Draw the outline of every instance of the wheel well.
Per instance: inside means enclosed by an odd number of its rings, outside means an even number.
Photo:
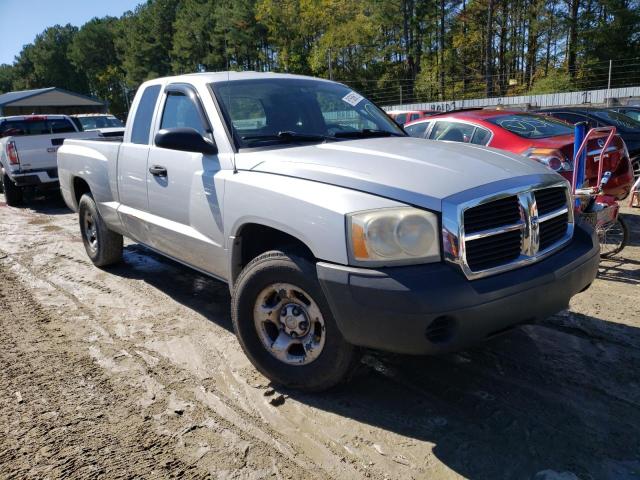
[[[272,250],[285,249],[288,251],[293,251],[297,254],[312,261],[316,260],[312,252],[306,244],[297,238],[280,230],[270,227],[258,224],[247,224],[242,227],[236,236],[235,245],[233,252],[232,282],[234,282],[241,270],[253,259],[265,252]]]
[[[77,206],[83,194],[91,192],[88,183],[83,179],[79,177],[75,177],[73,180],[73,188],[74,196]]]

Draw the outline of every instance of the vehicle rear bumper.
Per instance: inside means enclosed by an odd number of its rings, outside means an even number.
[[[58,184],[58,175],[57,168],[52,168],[49,169],[22,171],[19,173],[11,173],[10,177],[17,186],[43,186],[52,187]]]
[[[339,328],[346,340],[355,345],[400,353],[419,354],[433,354],[463,349],[469,345],[506,330],[515,325],[545,318],[567,307],[571,297],[588,287],[596,276],[599,263],[599,245],[593,230],[585,226],[577,226],[572,241],[560,251],[537,263],[498,275],[471,281],[453,267],[443,263],[375,270],[347,267],[321,262],[317,266],[319,279]]]

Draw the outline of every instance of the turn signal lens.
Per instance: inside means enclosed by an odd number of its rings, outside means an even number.
[[[417,263],[423,263],[437,261],[441,259],[440,252],[438,219],[435,214],[410,207],[400,207],[354,213],[347,216],[351,261],[356,264],[377,265]]]

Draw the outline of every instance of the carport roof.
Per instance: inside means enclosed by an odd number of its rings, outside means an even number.
[[[49,106],[53,104],[59,105],[61,103],[69,105],[104,105],[104,102],[92,97],[69,91],[55,87],[37,89],[9,92],[0,95],[0,106],[7,106],[34,97],[46,94],[57,93],[57,98],[55,102],[51,103],[44,101],[42,106]],[[67,97],[64,101],[59,97]]]

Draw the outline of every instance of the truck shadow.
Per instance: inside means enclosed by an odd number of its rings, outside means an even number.
[[[156,253],[140,244],[132,244],[125,246],[123,254],[124,263],[112,266],[107,269],[110,273],[126,278],[141,280],[161,291],[177,302],[191,309],[229,331],[233,331],[229,309],[230,301],[230,294],[227,284],[202,274]]]
[[[72,213],[70,209],[66,205],[59,191],[55,190],[56,191],[40,192],[29,191],[24,193],[23,200],[21,204],[16,208],[27,209],[37,213],[54,216]]]
[[[382,430],[368,435],[385,453],[386,459],[407,467],[406,478],[428,470],[424,457],[425,445],[450,469],[467,478],[480,479],[515,478],[562,478],[535,475],[546,470],[569,471],[583,479],[637,478],[640,466],[640,329],[570,312],[564,312],[539,323],[515,329],[465,352],[435,357],[416,357],[368,352],[360,369],[351,382],[333,391],[321,394],[309,394],[279,389],[285,396],[315,408]],[[228,286],[134,244],[125,247],[125,264],[108,269],[113,274],[144,281],[212,322],[231,331]],[[382,455],[358,436],[357,428],[339,440],[356,449],[369,449],[368,456]],[[397,447],[397,434],[405,438],[402,448]]]
[[[529,479],[546,470],[573,472],[580,479],[635,478],[640,468],[640,387],[637,373],[640,366],[640,329],[612,323],[591,317],[581,316],[578,328],[562,317],[552,317],[543,324],[522,327],[468,351],[439,357],[412,357],[375,354],[365,361],[371,367],[337,392],[315,395],[285,392],[291,397],[308,405],[419,441],[434,444],[433,452],[445,465],[466,478],[481,479],[515,478]],[[411,457],[412,448],[405,448],[396,463],[408,463],[415,468],[426,467],[423,457]],[[383,435],[378,444],[387,455],[399,454],[388,435]],[[346,442],[361,443],[347,433]],[[544,475],[539,478],[577,478]]]

